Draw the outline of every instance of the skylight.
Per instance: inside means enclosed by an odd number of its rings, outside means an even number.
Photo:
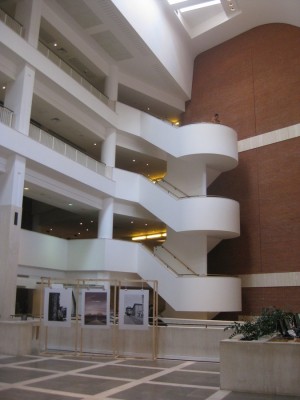
[[[180,12],[185,12],[194,10],[211,6],[218,4],[220,4],[220,0],[212,0],[204,3],[201,3],[185,7],[179,9]]]
[[[198,37],[204,33],[209,31],[222,24],[227,22],[231,18],[238,16],[241,12],[237,4],[239,0],[164,0],[168,2],[169,6],[173,11],[192,40],[197,37]]]
[[[190,11],[215,5],[221,3],[221,0],[168,0],[169,4],[175,9],[181,12],[183,12]]]

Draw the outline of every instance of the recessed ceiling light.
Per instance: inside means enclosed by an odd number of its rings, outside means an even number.
[[[53,44],[54,47],[57,47],[58,45],[57,41],[56,43],[55,41]]]
[[[133,159],[132,162],[135,162],[137,160]]]
[[[29,190],[29,188],[28,187],[24,187],[24,190]]]
[[[67,205],[71,206],[74,204],[70,203]]]
[[[3,84],[2,89],[5,90],[6,88],[5,84],[4,86]]]

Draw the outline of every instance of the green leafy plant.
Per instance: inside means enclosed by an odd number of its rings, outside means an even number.
[[[242,323],[235,322],[231,325],[225,328],[225,330],[231,329],[233,332],[230,337],[231,338],[237,335],[242,334],[242,340],[247,340],[249,341],[256,340],[263,336],[273,334],[280,331],[280,321],[286,319],[292,321],[293,314],[279,309],[273,308],[266,308],[262,310],[262,314],[253,321],[249,321]]]

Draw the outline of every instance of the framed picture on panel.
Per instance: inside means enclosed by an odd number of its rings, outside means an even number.
[[[71,327],[72,298],[72,289],[68,288],[59,287],[55,288],[45,288],[44,293],[44,323],[46,326]]]
[[[121,289],[119,299],[119,329],[127,329],[142,330],[148,329],[149,301],[149,290],[133,290]]]
[[[82,292],[82,324],[86,327],[107,327],[110,323],[110,299],[109,290],[95,289],[84,289]]]

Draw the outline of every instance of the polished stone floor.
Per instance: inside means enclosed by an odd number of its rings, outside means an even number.
[[[124,359],[101,356],[47,355],[36,356],[0,356],[0,400],[99,400],[103,399],[116,400],[194,400],[295,400],[300,398],[293,396],[280,396],[262,395],[224,391],[219,389],[220,381],[219,364],[214,362],[202,362],[175,360],[152,360]]]

